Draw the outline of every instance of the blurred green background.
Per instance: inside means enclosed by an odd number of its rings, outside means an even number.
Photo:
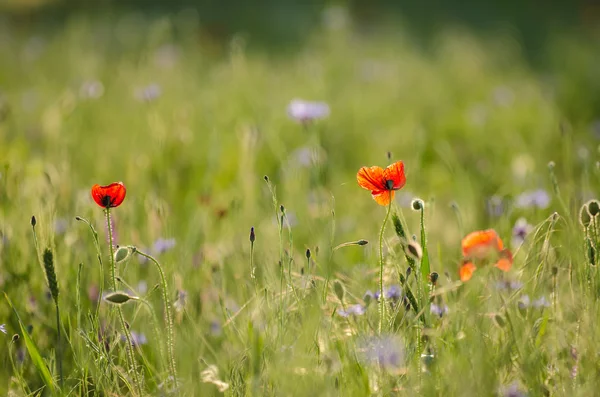
[[[52,311],[44,296],[45,282],[31,245],[30,216],[38,216],[41,245],[55,248],[58,274],[66,301],[65,316],[72,315],[76,265],[84,262],[84,293],[98,284],[95,254],[87,229],[73,220],[76,215],[90,217],[103,237],[103,215],[88,195],[91,185],[123,180],[129,192],[123,205],[115,210],[118,243],[150,247],[160,238],[175,238],[176,246],[161,256],[175,288],[188,293],[188,318],[178,318],[177,345],[181,376],[191,384],[210,356],[233,378],[246,341],[232,333],[209,340],[218,357],[211,356],[200,341],[214,323],[225,323],[224,307],[238,308],[248,301],[248,233],[251,225],[257,229],[257,262],[266,282],[277,286],[279,241],[272,200],[262,176],[268,175],[293,222],[293,246],[285,246],[299,273],[306,249],[324,252],[337,243],[364,238],[372,242],[367,247],[341,251],[333,257],[316,256],[316,274],[344,278],[351,295],[359,297],[368,289],[376,290],[377,236],[384,213],[356,183],[355,174],[362,165],[387,165],[391,160],[405,160],[408,184],[398,195],[397,205],[406,209],[413,196],[426,199],[432,269],[455,281],[460,252],[460,238],[471,229],[494,227],[507,242],[516,219],[524,215],[534,226],[559,209],[564,216],[575,216],[582,202],[598,195],[598,147],[600,136],[600,9],[594,1],[483,1],[367,2],[239,1],[86,1],[0,0],[0,150],[1,288],[12,296],[44,351],[52,347]],[[288,359],[265,333],[272,366],[263,375],[285,393],[309,393],[318,384],[335,394],[332,382],[323,373],[301,383],[280,365]],[[508,206],[498,215],[488,210],[491,196],[510,203],[520,194],[537,188],[552,192],[547,166],[553,160],[567,212],[554,199],[549,207],[533,209]],[[293,98],[327,102],[332,112],[328,118],[304,125],[290,118],[285,110]],[[143,279],[151,287],[158,279],[150,269],[135,264],[123,269],[123,276],[132,285]],[[320,327],[318,309],[311,318],[289,332],[305,346],[312,346],[311,329]],[[450,381],[463,372],[469,363],[446,361]],[[409,230],[417,232],[418,214],[404,211]],[[472,395],[482,395],[490,380],[482,373]],[[128,315],[135,330],[145,327],[143,314],[133,321],[133,309]],[[460,208],[464,225],[457,224],[452,204]],[[0,324],[9,316],[8,308],[0,305]],[[314,356],[306,354],[301,365],[313,365]],[[146,353],[156,357],[158,347],[149,345]],[[2,371],[3,384],[7,384],[11,371]]]

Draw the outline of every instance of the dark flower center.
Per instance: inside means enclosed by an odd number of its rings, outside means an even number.
[[[103,207],[108,208],[111,204],[111,200],[110,196],[106,195],[102,197],[101,202]]]
[[[386,180],[385,185],[386,185],[386,189],[389,190],[393,190],[394,186],[394,181],[392,180]]]

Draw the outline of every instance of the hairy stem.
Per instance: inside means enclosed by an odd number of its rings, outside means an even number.
[[[379,240],[380,261],[379,282],[380,297],[379,312],[379,325],[378,330],[381,335],[381,331],[382,333],[383,320],[385,316],[385,296],[383,288],[384,257],[383,256],[383,237],[385,229],[391,210],[391,196],[390,198],[390,202],[380,231]],[[387,193],[391,195],[391,190]]]

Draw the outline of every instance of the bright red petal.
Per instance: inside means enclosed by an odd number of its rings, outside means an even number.
[[[385,190],[385,182],[383,178],[383,174],[384,172],[382,168],[377,166],[370,167],[363,167],[358,171],[357,175],[357,179],[359,186],[365,189],[369,190],[373,192]]]
[[[404,171],[404,165],[402,160],[390,165],[384,170],[383,175],[383,181],[393,180],[393,184],[392,189],[397,190],[401,189],[406,183],[406,179]]]
[[[393,200],[395,192],[392,190],[385,190],[383,191],[378,191],[372,192],[372,196],[375,201],[380,205],[384,206],[388,206],[390,204],[391,200]]]
[[[100,206],[104,208],[108,208],[117,207],[122,203],[125,197],[126,193],[126,188],[122,182],[117,182],[106,186],[94,185],[91,190],[91,194],[95,202]]]
[[[503,249],[503,244],[495,230],[491,229],[481,231],[476,231],[469,234],[462,240],[462,252],[465,257],[484,257],[488,254],[490,250],[494,250],[499,251]]]

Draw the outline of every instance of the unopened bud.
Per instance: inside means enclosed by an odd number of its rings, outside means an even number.
[[[32,216],[31,219],[31,226],[34,227],[35,227],[37,222],[35,216]]]
[[[436,272],[432,272],[429,277],[432,284],[434,285],[436,284],[439,277],[439,274]]]
[[[550,171],[554,170],[555,166],[555,162],[554,161],[550,161],[547,166]]]
[[[256,239],[255,232],[254,226],[253,228],[252,226],[250,232],[250,236],[249,238],[251,243],[254,243],[255,239]]]
[[[418,211],[422,210],[424,207],[424,203],[421,199],[417,198],[418,199],[414,199],[411,204],[413,210]]]
[[[116,292],[110,293],[105,296],[104,300],[112,304],[115,304],[120,305],[125,303],[131,300],[134,300],[138,298],[131,296],[124,292]]]
[[[280,205],[280,209],[281,213],[285,213],[285,207],[282,205]]]
[[[343,285],[339,280],[335,280],[333,284],[333,286],[334,292],[336,296],[340,301],[341,302],[343,302],[345,293],[345,289]]]
[[[266,174],[264,177],[264,180],[267,182],[269,182],[269,178]]]
[[[421,259],[423,254],[421,246],[415,241],[411,241],[406,245],[405,250],[406,254],[416,260],[420,260]]]
[[[123,247],[119,247],[116,251],[114,255],[115,263],[121,263],[129,259],[133,253],[134,252],[134,248],[130,246],[125,246]]]
[[[306,254],[305,254],[307,259],[310,259],[311,257],[311,253],[310,249],[308,249],[306,250]]]
[[[591,200],[587,203],[589,214],[593,217],[597,216],[600,212],[600,203],[596,200]]]
[[[363,246],[368,244],[369,242],[367,240],[361,239],[362,240],[358,240],[357,243],[359,246]]]

